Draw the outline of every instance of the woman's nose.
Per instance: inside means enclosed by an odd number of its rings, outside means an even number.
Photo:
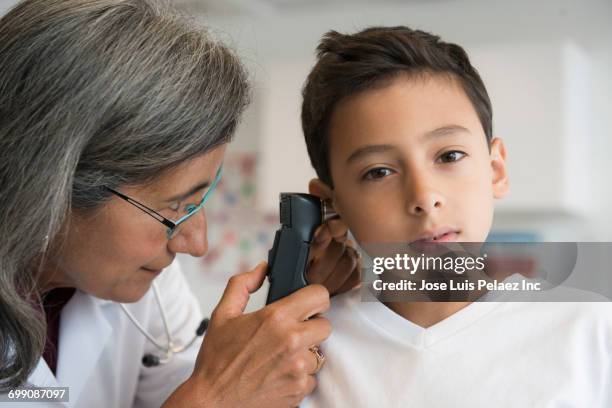
[[[205,255],[208,249],[207,234],[207,229],[206,216],[203,208],[179,225],[179,229],[168,243],[170,251],[177,253],[187,253],[195,257],[201,257]]]

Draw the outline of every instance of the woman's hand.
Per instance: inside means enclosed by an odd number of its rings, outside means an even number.
[[[310,285],[253,313],[243,313],[249,299],[249,295],[257,290],[264,281],[267,265],[264,261],[252,271],[231,277],[220,302],[213,313],[192,376],[171,395],[163,407],[294,407],[315,388],[316,382],[314,375],[318,361],[309,348],[320,343],[330,335],[332,328],[326,319],[316,315],[329,309],[329,293],[322,285]]]
[[[353,247],[351,242],[346,239],[348,230],[346,225],[341,219],[330,219],[317,228],[309,256],[310,261],[306,276],[309,283],[323,284],[332,295],[345,292],[357,286],[361,279],[361,270],[358,253]]]

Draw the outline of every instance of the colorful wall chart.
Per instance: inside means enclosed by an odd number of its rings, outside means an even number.
[[[257,209],[256,200],[256,168],[257,158],[255,153],[228,153],[224,161],[223,174],[219,184],[206,208],[209,249],[207,255],[200,259],[202,272],[207,278],[225,282],[231,275],[249,270],[263,260],[267,260],[268,251],[272,244],[275,232],[278,227],[278,213],[265,213]]]

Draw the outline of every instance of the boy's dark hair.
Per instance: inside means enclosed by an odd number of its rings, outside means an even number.
[[[360,92],[377,87],[386,81],[401,74],[417,74],[428,73],[449,75],[460,83],[477,113],[489,144],[492,137],[492,108],[486,89],[477,71],[471,64],[465,51],[458,45],[441,41],[440,37],[418,30],[413,30],[404,26],[396,27],[372,27],[351,35],[341,34],[335,31],[330,31],[324,35],[317,49],[317,62],[308,76],[302,92],[303,100],[301,117],[303,130],[311,162],[319,178],[333,188],[329,164],[329,151],[328,128],[330,118],[337,103],[342,99]]]

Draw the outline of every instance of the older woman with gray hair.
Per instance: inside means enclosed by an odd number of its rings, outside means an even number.
[[[161,406],[210,407],[292,407],[314,388],[321,357],[314,348],[330,334],[329,322],[318,315],[329,306],[329,292],[345,291],[354,286],[358,273],[353,251],[343,242],[347,231],[330,222],[319,228],[308,273],[311,282],[324,282],[326,286],[313,284],[254,313],[243,313],[250,294],[260,287],[265,277],[266,263],[231,279],[209,322],[205,338],[188,347],[201,320],[199,309],[174,260],[178,252],[202,257],[207,252],[206,219],[202,208],[219,179],[225,151],[249,98],[247,76],[236,56],[202,30],[170,9],[147,0],[23,0],[0,19],[0,294],[0,393],[3,401],[24,397],[28,388],[66,387],[68,406],[91,407]]]

